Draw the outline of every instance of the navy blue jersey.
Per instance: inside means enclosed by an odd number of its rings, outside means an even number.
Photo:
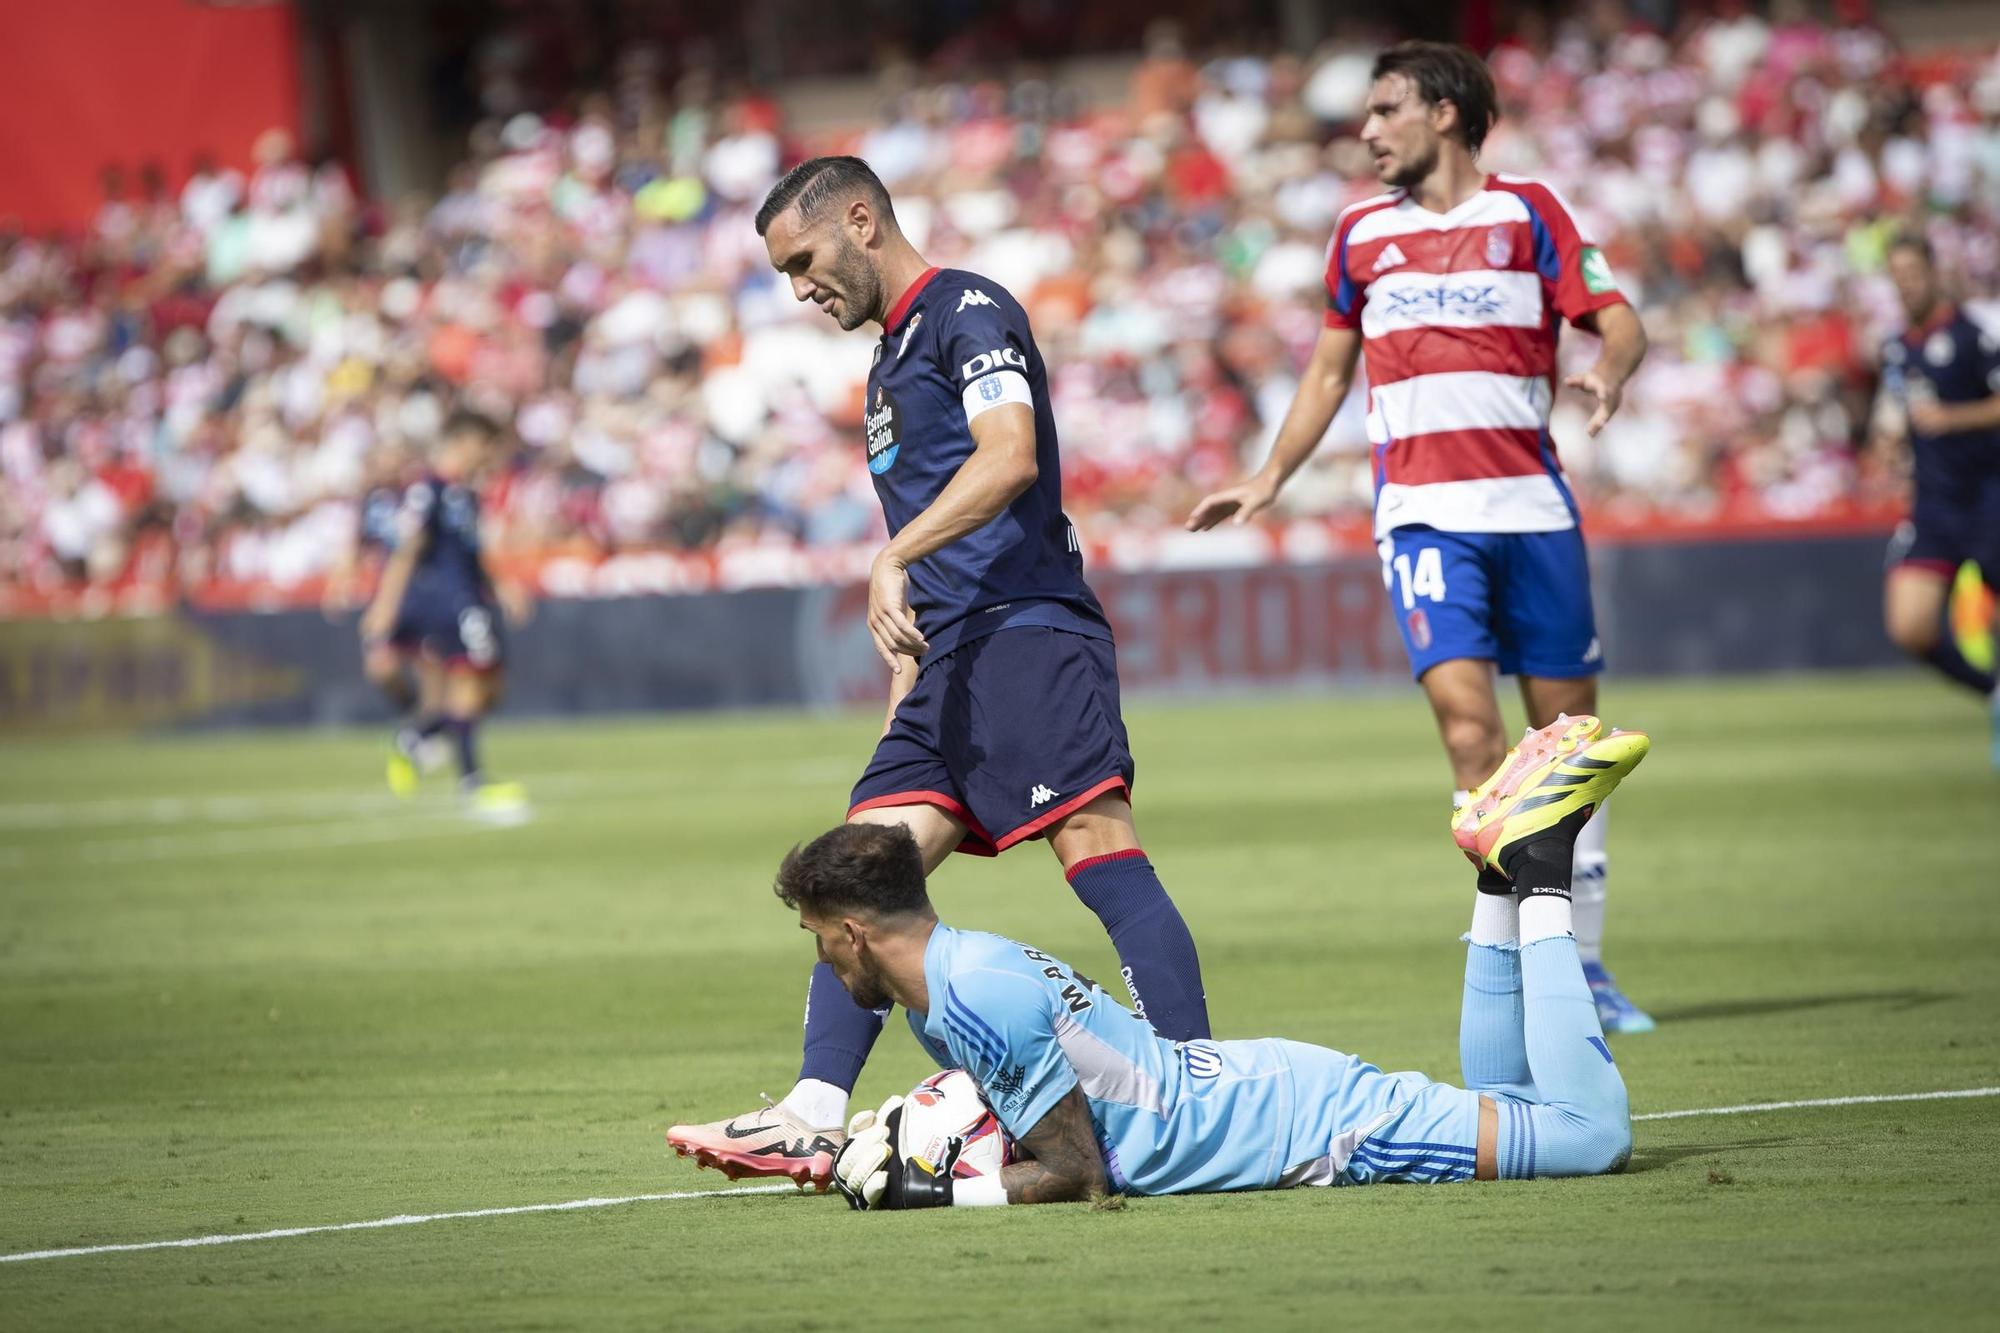
[[[404,489],[400,525],[406,540],[421,537],[423,542],[405,600],[466,603],[484,600],[488,583],[481,559],[478,498],[470,488],[429,476]]]
[[[1924,325],[1912,328],[1885,344],[1882,355],[1883,389],[1906,409],[1914,396],[1927,396],[1944,404],[1962,404],[2000,395],[2000,313],[1948,306]],[[1912,431],[1910,435],[1919,503],[1928,498],[1946,499],[2000,470],[2000,430],[1991,429],[1932,436]]]
[[[404,503],[402,487],[378,486],[369,490],[361,501],[358,528],[358,544],[363,547],[374,547],[386,551],[393,550],[398,542],[398,519]]]
[[[1084,578],[1075,528],[1062,511],[1059,449],[1045,371],[1024,311],[1003,287],[968,271],[931,269],[889,311],[868,380],[865,421],[869,466],[892,536],[930,506],[975,449],[970,422],[984,410],[1014,401],[1031,407],[1036,423],[1038,479],[993,521],[910,566],[910,603],[933,660],[965,641],[1018,625],[1044,626],[1109,639],[1111,629]]]

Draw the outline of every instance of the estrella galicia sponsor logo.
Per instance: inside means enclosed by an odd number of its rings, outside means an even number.
[[[900,447],[900,413],[895,400],[884,388],[878,385],[864,418],[869,468],[874,475],[882,475],[895,463]]]
[[[996,370],[1010,366],[1025,372],[1027,368],[1023,354],[1014,347],[992,349],[979,354],[964,363],[961,368],[961,378],[968,382]]]
[[[1440,317],[1476,317],[1496,314],[1507,308],[1508,300],[1496,284],[1476,283],[1440,284],[1428,287],[1392,288],[1384,293],[1387,299],[1387,315],[1424,323]]]
[[[1580,270],[1586,290],[1592,294],[1601,294],[1616,290],[1616,282],[1608,262],[1597,247],[1584,247],[1581,253]]]
[[[1018,1064],[1010,1068],[1001,1066],[988,1081],[985,1089],[991,1102],[1000,1108],[1011,1111],[1018,1108],[1025,1095],[1025,1066]]]
[[[1210,1043],[1195,1041],[1182,1043],[1178,1048],[1184,1067],[1191,1078],[1210,1079],[1217,1077],[1222,1071],[1222,1058],[1219,1051]]]

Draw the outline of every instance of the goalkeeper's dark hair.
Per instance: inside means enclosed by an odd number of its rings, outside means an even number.
[[[1432,104],[1449,100],[1458,110],[1460,132],[1469,151],[1476,157],[1498,115],[1498,97],[1490,69],[1475,51],[1462,44],[1412,40],[1392,45],[1378,56],[1371,73],[1371,82],[1393,74],[1409,78],[1421,100]]]
[[[913,836],[905,824],[845,824],[801,847],[795,846],[782,861],[774,886],[775,895],[790,908],[824,920],[859,913],[880,918],[930,912],[921,853]]]
[[[829,204],[860,194],[868,200],[880,219],[895,227],[894,209],[885,185],[863,159],[851,156],[824,156],[812,158],[794,167],[772,187],[755,217],[755,229],[762,238],[773,221],[796,202],[803,221],[812,223]]]

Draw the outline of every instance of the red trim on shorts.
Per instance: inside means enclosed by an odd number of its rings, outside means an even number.
[[[1019,842],[1035,837],[1046,827],[1067,817],[1103,794],[1114,789],[1123,789],[1129,796],[1130,788],[1123,776],[1114,776],[1098,783],[1080,794],[999,838],[995,843],[996,850],[1003,851]]]
[[[1075,877],[1086,870],[1106,863],[1128,859],[1144,859],[1145,855],[1142,849],[1135,847],[1081,859],[1065,870],[1065,878],[1073,882]]]
[[[938,267],[933,266],[926,269],[902,294],[888,312],[884,320],[884,333],[894,335],[917,296],[940,271]]]
[[[869,798],[851,807],[846,817],[851,821],[856,814],[878,808],[924,804],[935,806],[966,826],[966,833],[957,850],[971,855],[996,856],[999,849],[992,838],[966,806],[951,795],[931,790],[911,790]]]
[[[1956,577],[1959,564],[1946,560],[1933,558],[1913,557],[1898,561],[1893,569],[1897,571],[1910,570],[1934,573],[1948,580]]]

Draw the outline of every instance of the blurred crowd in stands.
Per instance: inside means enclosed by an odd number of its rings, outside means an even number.
[[[523,108],[501,46],[482,67],[487,114],[439,198],[365,203],[339,164],[305,162],[282,132],[265,137],[249,175],[198,163],[185,181],[106,172],[104,208],[85,237],[0,237],[0,582],[261,580],[300,587],[343,560],[365,490],[407,476],[454,406],[481,408],[509,424],[518,447],[488,496],[507,548],[578,553],[868,541],[880,530],[858,429],[871,331],[846,336],[774,278],[750,220],[767,186],[810,151],[858,151],[891,186],[901,224],[933,262],[978,269],[1023,298],[1050,367],[1070,511],[1082,525],[1176,525],[1197,495],[1260,461],[1322,320],[1324,251],[1338,209],[1380,191],[1354,133],[1380,34],[1356,33],[1313,53],[1186,52],[1162,29],[1151,33],[1122,97],[1087,104],[1057,71],[940,83],[911,65],[878,70],[879,116],[854,127],[786,124],[774,99],[717,88],[701,73],[663,80],[654,50],[629,49],[611,86],[571,105]],[[1581,400],[1561,399],[1552,431],[1588,509],[1604,514],[1807,516],[1895,492],[1896,465],[1867,439],[1876,346],[1900,323],[1881,262],[1895,228],[1922,228],[1962,292],[1992,295],[2000,281],[2000,59],[1991,49],[1907,57],[1851,2],[1827,25],[1780,0],[1765,18],[1733,5],[1663,35],[1600,3],[1553,27],[1530,20],[1490,53],[1505,111],[1481,161],[1553,182],[1599,240],[1651,333],[1652,351],[1610,429],[1588,441]],[[1314,464],[1282,501],[1295,514],[1365,514],[1371,490],[1358,402],[1350,402]],[[1570,333],[1565,359],[1588,360],[1592,340]]]

